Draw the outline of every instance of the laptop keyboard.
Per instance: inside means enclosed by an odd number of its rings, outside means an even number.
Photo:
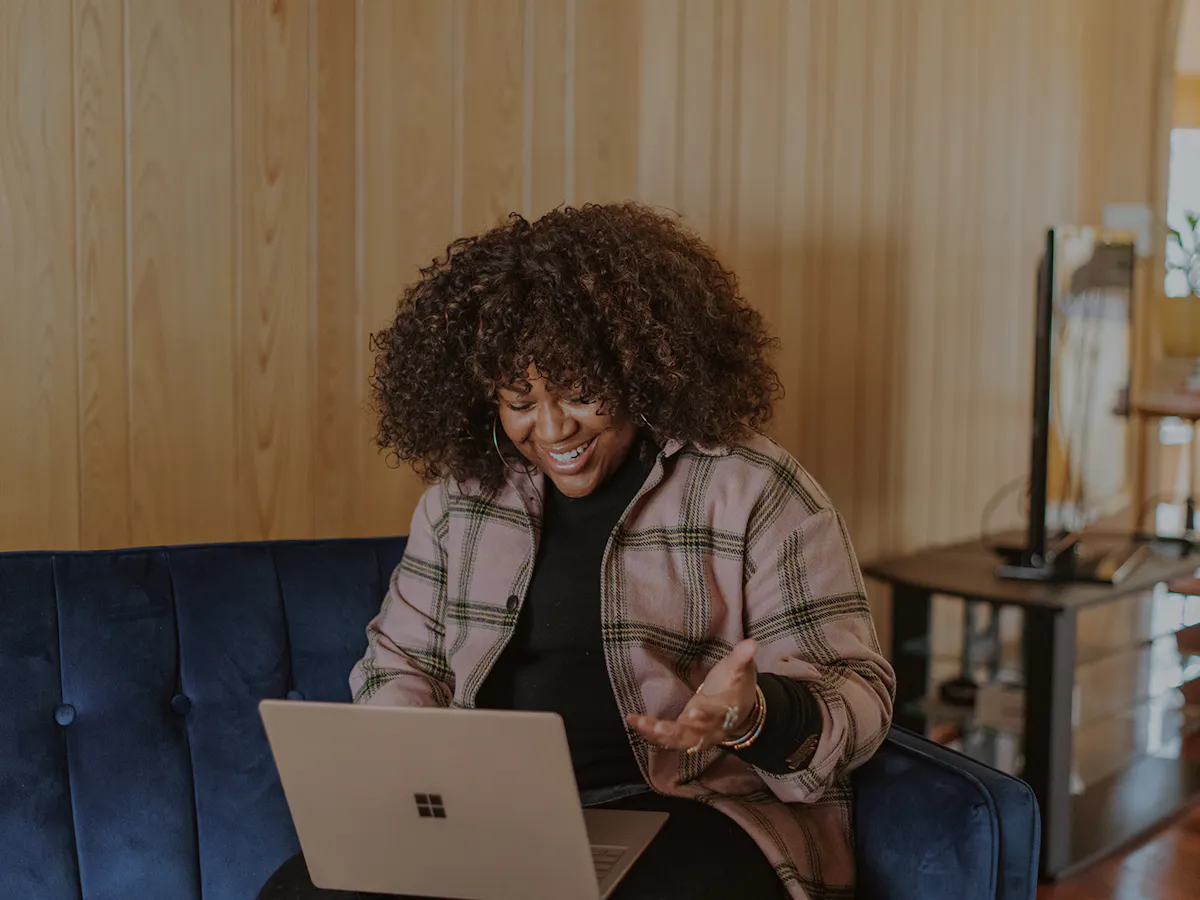
[[[602,882],[626,851],[628,847],[610,845],[591,845],[591,849],[597,880]]]

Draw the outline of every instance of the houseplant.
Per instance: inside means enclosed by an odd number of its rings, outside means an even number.
[[[1178,230],[1168,226],[1168,243],[1166,259],[1167,276],[1173,296],[1161,298],[1160,324],[1163,351],[1166,356],[1200,358],[1200,215],[1189,210],[1185,215],[1187,230]],[[1192,385],[1197,379],[1195,375],[1189,381],[1189,387],[1200,387],[1200,383]]]

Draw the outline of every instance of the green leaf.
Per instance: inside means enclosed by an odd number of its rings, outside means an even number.
[[[1185,215],[1187,221],[1190,229],[1195,235],[1198,225],[1200,225],[1200,215],[1199,217],[1195,211],[1187,211]]]

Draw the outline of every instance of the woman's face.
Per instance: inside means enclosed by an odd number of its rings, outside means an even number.
[[[605,407],[595,399],[569,394],[554,395],[532,367],[525,381],[499,390],[499,418],[505,433],[520,452],[550,478],[559,491],[567,497],[578,498],[590,494],[610,475],[617,470],[628,454],[636,439],[637,427],[627,416]]]

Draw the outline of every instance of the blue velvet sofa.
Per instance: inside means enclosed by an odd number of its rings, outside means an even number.
[[[263,881],[299,847],[255,706],[262,697],[348,701],[347,673],[365,647],[364,624],[377,610],[390,572],[401,557],[404,539],[389,539],[211,545],[99,552],[0,554],[0,898],[7,900],[252,900]],[[1034,897],[1040,828],[1035,800],[1025,785],[899,730],[855,777],[859,898],[887,900],[1024,900]]]

